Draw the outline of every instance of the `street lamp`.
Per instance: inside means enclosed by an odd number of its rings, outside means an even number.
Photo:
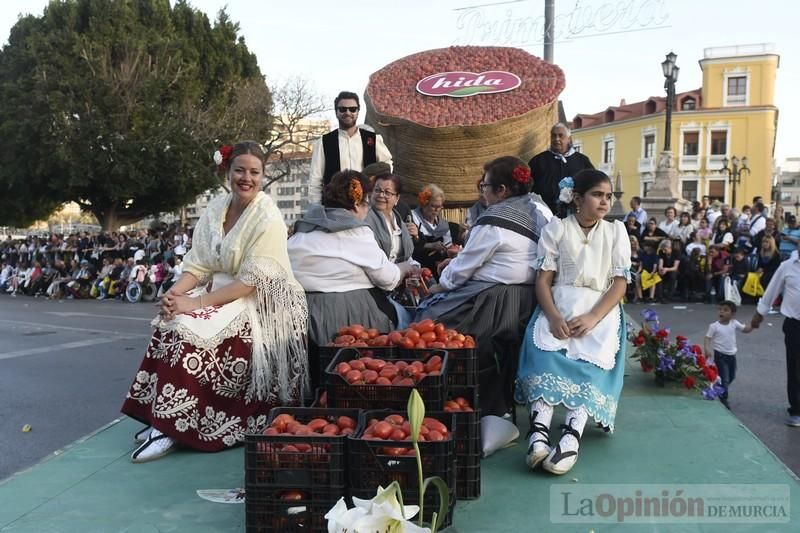
[[[729,181],[732,185],[732,207],[736,208],[736,188],[737,184],[741,183],[741,177],[743,172],[749,174],[750,170],[747,166],[747,156],[742,157],[741,161],[734,155],[729,162],[727,156],[723,160],[723,165],[721,172],[728,174]]]
[[[795,208],[795,215],[797,218],[798,214],[798,210],[800,207],[800,198],[798,198],[794,204]]]
[[[678,79],[679,67],[675,63],[677,55],[671,52],[666,55],[666,59],[661,63],[663,74],[665,78],[664,87],[667,93],[666,121],[665,130],[665,134],[664,151],[668,153],[671,149],[671,125],[673,104],[675,95],[675,85]]]

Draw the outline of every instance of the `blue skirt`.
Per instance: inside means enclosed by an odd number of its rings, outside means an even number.
[[[615,417],[624,377],[626,337],[624,313],[621,304],[617,310],[621,315],[619,334],[620,338],[619,350],[615,358],[615,366],[610,370],[605,370],[589,362],[566,358],[566,350],[554,351],[543,351],[534,344],[533,335],[534,325],[541,312],[541,308],[537,307],[527,327],[523,344],[520,351],[516,392],[517,400],[529,404],[541,398],[550,405],[562,404],[571,409],[575,409],[583,406],[594,420],[613,431]]]

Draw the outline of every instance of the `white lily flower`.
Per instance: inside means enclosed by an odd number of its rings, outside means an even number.
[[[213,155],[213,159],[214,161],[217,166],[221,165],[223,161],[223,157],[220,150],[216,150]]]
[[[325,516],[328,521],[328,533],[430,533],[430,529],[419,527],[410,521],[419,511],[419,507],[414,505],[401,506],[396,495],[398,488],[394,483],[387,488],[379,487],[375,497],[371,500],[353,498],[355,507],[348,509],[342,498],[336,504]]]

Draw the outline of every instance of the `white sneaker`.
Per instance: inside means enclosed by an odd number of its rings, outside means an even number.
[[[150,436],[152,430],[152,426],[148,426],[143,429],[137,432],[134,437],[135,441],[141,443],[145,442]]]
[[[132,453],[131,460],[134,463],[142,463],[158,459],[172,452],[177,448],[177,444],[175,440],[160,432],[154,429],[147,440]]]

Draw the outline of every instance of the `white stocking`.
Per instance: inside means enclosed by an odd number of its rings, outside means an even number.
[[[588,418],[588,413],[582,405],[580,408],[568,410],[565,419],[565,424],[569,426],[581,436]],[[560,441],[562,451],[577,451],[580,442],[572,434],[565,434]]]

